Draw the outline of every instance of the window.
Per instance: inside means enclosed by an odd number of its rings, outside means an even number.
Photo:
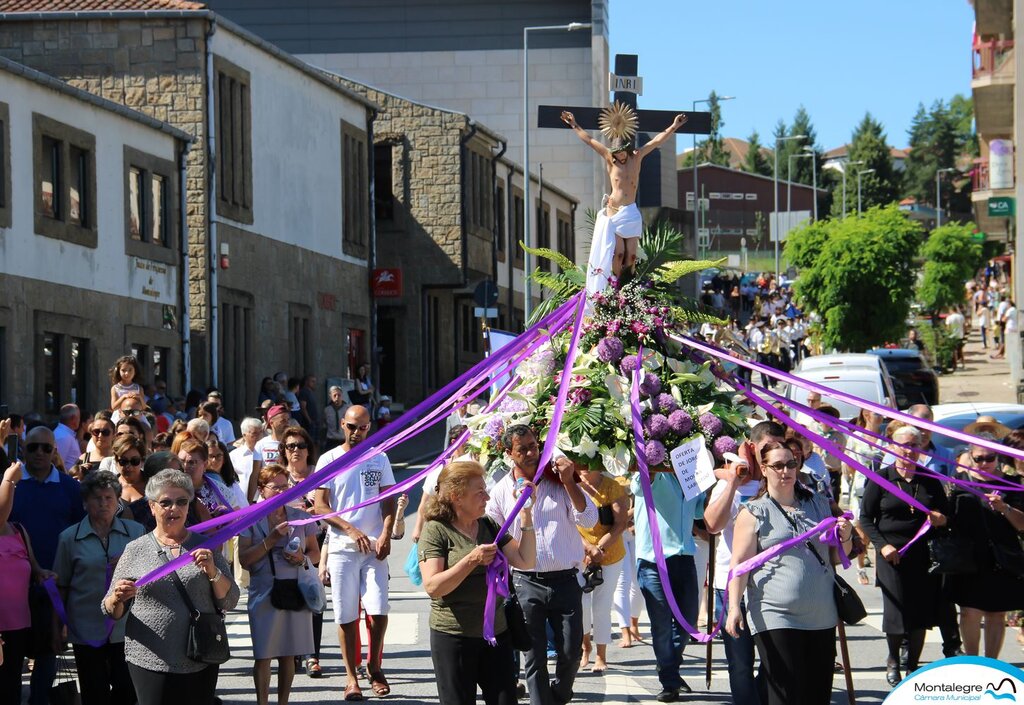
[[[460,348],[463,353],[474,354],[478,354],[480,349],[481,339],[481,335],[477,320],[474,315],[474,308],[472,302],[463,301],[459,307],[460,314],[461,342]]]
[[[378,223],[394,221],[394,200],[392,166],[394,144],[388,143],[383,143],[374,145],[374,199],[375,219]]]
[[[0,103],[0,227],[11,227],[12,223],[11,214],[11,179],[10,156],[9,113],[9,109],[7,103]]]
[[[33,159],[35,190],[35,232],[40,235],[64,240],[88,247],[96,247],[97,238],[96,219],[96,192],[95,139],[92,135],[39,114],[33,114]]]
[[[550,206],[546,203],[539,200],[536,203],[536,221],[535,246],[550,249],[551,241]],[[537,262],[537,266],[542,269],[549,268],[557,269],[557,265],[545,259],[541,259]]]
[[[50,331],[42,333],[40,354],[43,397],[43,407],[46,414],[57,414],[62,404],[69,402],[84,407],[88,405],[90,385],[93,381],[90,377],[90,340]]]
[[[558,252],[572,260],[575,260],[573,230],[569,215],[559,210],[556,215],[557,225],[557,248]]]
[[[178,213],[175,206],[178,183],[178,174],[173,162],[156,157],[126,146],[124,150],[125,185],[125,238],[127,254],[171,264],[176,264],[176,240],[173,236],[177,225]]]
[[[82,406],[86,405],[86,399],[88,391],[89,347],[89,340],[71,337],[70,342],[70,366],[69,385],[71,402]]]
[[[490,162],[489,158],[468,148],[465,154],[465,168],[463,196],[465,203],[467,222],[471,228],[490,230],[493,220],[493,206],[491,202],[491,193]]]
[[[524,197],[522,192],[516,189],[513,196],[514,213],[513,214],[513,226],[514,240],[511,244],[514,253],[513,258],[514,265],[521,268],[524,264],[524,253],[520,244],[524,238]]]
[[[366,134],[349,124],[342,122],[342,217],[342,253],[363,258],[368,255],[369,228],[367,143]]]
[[[311,326],[311,312],[308,307],[298,304],[289,304],[289,340],[290,346],[289,369],[293,370],[296,376],[308,374],[312,367]]]
[[[220,344],[219,348],[220,364],[218,381],[223,394],[222,402],[229,416],[239,417],[248,414],[248,410],[256,401],[254,396],[247,398],[246,391],[252,390],[256,380],[253,374],[253,300],[251,295],[219,287],[220,312],[219,323]],[[169,366],[170,358],[165,355],[166,348],[153,348],[153,376],[169,378],[170,370]],[[156,357],[159,353],[160,357],[159,364]]]
[[[216,73],[215,90],[215,122],[216,156],[215,160],[217,187],[216,209],[218,214],[236,221],[249,224],[253,222],[252,202],[253,198],[252,175],[250,73],[215,55],[214,68]]]
[[[63,336],[55,333],[45,332],[43,336],[41,353],[44,401],[44,413],[49,414],[54,414],[58,412],[62,403],[61,382],[61,344]]]
[[[500,261],[505,261],[507,244],[506,201],[505,196],[506,192],[503,184],[498,184],[496,194],[496,241],[495,245],[498,259]]]

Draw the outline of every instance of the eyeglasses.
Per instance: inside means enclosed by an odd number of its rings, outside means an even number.
[[[996,461],[997,455],[993,454],[989,454],[980,456],[972,455],[972,458],[975,463],[991,463]]]
[[[308,443],[302,442],[300,443],[289,443],[285,444],[285,448],[289,451],[301,450],[305,450],[309,448]]]
[[[143,461],[140,457],[136,456],[131,458],[116,458],[117,464],[123,467],[130,465],[134,467],[141,465]]]
[[[286,484],[283,485],[279,484],[267,484],[262,487],[276,493],[281,493],[288,489],[288,485]]]
[[[189,505],[190,500],[186,498],[178,498],[174,500],[168,499],[162,499],[156,502],[161,507],[166,510],[175,507],[183,508]]]
[[[769,467],[778,472],[780,472],[785,469],[794,470],[800,467],[800,463],[794,459],[790,461],[766,464]]]
[[[54,449],[53,445],[45,443],[27,443],[26,448],[27,452],[32,453],[38,452],[40,451],[46,454],[52,453]]]
[[[97,438],[102,436],[103,437],[111,436],[112,432],[109,428],[103,428],[101,429],[91,429],[90,431],[91,435]]]
[[[359,430],[364,431],[370,428],[370,423],[363,424],[361,425],[349,423],[346,422],[345,425],[348,430],[353,431]]]
[[[122,410],[122,416],[134,416],[144,413],[139,409],[130,409],[126,410]]]

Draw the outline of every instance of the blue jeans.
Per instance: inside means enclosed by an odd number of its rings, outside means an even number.
[[[675,619],[668,604],[656,564],[640,559],[638,563],[638,583],[644,598],[651,625],[652,639],[658,671],[658,676],[663,688],[669,690],[678,690],[682,685],[683,681],[679,674],[683,650],[691,638]],[[666,565],[672,593],[684,617],[691,625],[695,625],[698,609],[697,579],[693,557],[689,555],[666,556]]]
[[[745,705],[759,705],[763,700],[759,685],[762,678],[754,676],[754,665],[755,645],[749,627],[741,632],[739,637],[732,637],[723,629],[720,634],[723,640],[727,660],[730,686],[733,702]],[[715,589],[715,617],[717,621],[723,609],[724,590]],[[745,623],[747,618],[745,605],[741,600],[741,609]]]

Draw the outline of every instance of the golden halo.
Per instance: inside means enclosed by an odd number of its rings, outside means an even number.
[[[598,125],[602,133],[610,140],[631,140],[636,133],[638,126],[638,118],[636,112],[628,105],[617,101],[611,106],[601,110],[598,120]]]

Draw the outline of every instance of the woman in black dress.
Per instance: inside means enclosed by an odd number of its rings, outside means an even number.
[[[964,652],[969,655],[979,655],[982,619],[985,624],[985,657],[998,658],[1005,634],[1005,612],[1024,608],[1024,552],[1021,548],[1020,532],[1024,531],[1024,493],[1019,491],[989,492],[982,498],[959,487],[951,497],[953,531],[973,540],[978,568],[976,572],[947,576],[945,586],[949,598],[961,607],[960,621]],[[996,452],[973,444],[969,450],[970,466],[986,473],[1016,482],[1016,478],[1003,476],[1003,469]],[[966,479],[992,483],[991,478],[973,471],[957,476]]]
[[[878,470],[880,474],[932,511],[926,514],[872,482],[865,489],[861,503],[860,525],[867,534],[876,550],[876,584],[882,589],[883,603],[882,629],[886,635],[888,650],[886,680],[893,687],[902,680],[899,665],[900,644],[906,639],[909,646],[907,674],[917,669],[927,629],[937,625],[942,600],[940,577],[928,574],[929,556],[927,540],[918,540],[901,556],[898,551],[910,541],[928,517],[934,527],[946,524],[947,501],[941,482],[934,478],[916,474],[917,447],[921,445],[921,435],[914,427],[904,426],[893,433],[893,443],[916,448],[893,445],[890,451],[895,458],[894,464]]]

